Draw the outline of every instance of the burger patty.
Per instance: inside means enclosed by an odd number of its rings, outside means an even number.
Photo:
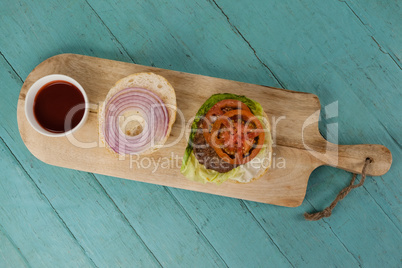
[[[193,150],[196,158],[200,164],[204,165],[207,169],[211,169],[216,171],[220,173],[225,173],[235,168],[236,166],[222,160],[215,151],[208,143],[203,135],[203,131],[199,124],[193,140]]]

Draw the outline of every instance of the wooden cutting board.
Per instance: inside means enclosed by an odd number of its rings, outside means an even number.
[[[260,202],[292,207],[299,206],[304,198],[309,177],[312,171],[322,165],[330,165],[359,174],[366,158],[371,157],[374,162],[368,166],[367,175],[377,176],[385,174],[390,168],[392,157],[390,151],[382,145],[337,145],[327,142],[318,131],[318,119],[321,106],[317,96],[309,93],[298,92],[174,71],[74,54],[62,54],[50,58],[41,63],[29,74],[22,87],[19,97],[17,115],[20,134],[25,144],[34,156],[48,164],[139,181]],[[205,100],[215,93],[232,93],[246,96],[261,103],[271,122],[274,142],[272,167],[260,180],[247,184],[239,184],[226,182],[221,185],[197,183],[186,179],[180,172],[181,160],[187,144],[189,126],[193,117]],[[109,153],[99,141],[97,118],[98,104],[102,103],[111,87],[121,78],[137,72],[152,72],[164,76],[176,90],[178,110],[182,112],[182,117],[178,115],[167,144],[175,144],[169,147],[161,149],[146,159],[133,157],[121,160]],[[86,124],[71,137],[52,138],[37,133],[29,124],[25,116],[24,106],[26,93],[32,84],[41,77],[51,74],[65,74],[77,80],[84,88],[92,105]]]

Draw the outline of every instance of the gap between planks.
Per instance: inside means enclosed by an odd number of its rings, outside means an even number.
[[[398,67],[398,68],[402,70],[402,68],[401,66],[395,58],[398,58],[394,56],[396,55],[391,55],[390,53],[383,50],[382,47],[375,37],[372,35],[371,31],[367,28],[367,24],[363,22],[363,20],[358,15],[346,1],[346,0],[343,1],[341,0],[338,1],[345,3],[346,5],[350,10],[357,18],[362,24],[363,26],[370,35],[370,36],[372,39],[376,44],[381,52],[388,55],[391,59]]]
[[[210,3],[215,5],[221,12],[225,17],[233,31],[239,35],[247,44],[253,52],[256,57],[261,64],[268,69],[276,81],[280,84],[282,88],[285,88],[283,84],[277,77],[271,69],[261,60],[257,54],[256,50],[252,47],[250,43],[244,36],[236,26],[231,22],[229,17],[217,3],[216,0],[208,0]],[[363,187],[369,195],[380,208],[381,210],[397,229],[400,230],[385,211],[378,203],[376,199],[374,198],[366,187]],[[386,132],[399,148],[401,148],[401,146],[393,136],[389,132],[387,129],[376,115],[374,112],[374,116],[378,122],[382,125]],[[401,70],[401,67],[389,53],[383,51],[380,45],[372,35],[370,35],[373,40],[378,46],[381,52],[388,55],[397,65]],[[363,22],[357,14],[350,6],[346,1],[341,1],[339,2],[344,2],[351,11],[358,19],[363,25],[366,30],[368,30],[365,23]],[[334,233],[336,237],[345,248],[358,262],[360,267],[361,266],[360,262],[356,258],[346,247],[336,234]],[[305,199],[308,201],[311,206],[315,209],[306,195]],[[353,94],[361,101],[361,100],[353,90]],[[325,221],[330,228],[333,233],[333,231],[329,223]],[[260,224],[261,224],[256,218],[254,219]],[[369,111],[372,116],[373,116],[373,112]]]
[[[85,249],[77,239],[68,226],[47,197],[33,179],[10,148],[3,139],[4,138],[0,137],[0,144],[4,144],[4,146],[16,161],[17,161],[18,165],[27,176],[29,180],[34,186],[37,191],[44,201],[51,207],[53,212],[56,216],[56,218],[60,220],[61,224],[65,227],[68,233],[78,246],[79,246],[81,250],[88,259],[90,262],[94,267],[98,267],[94,262]]]
[[[45,201],[49,204],[53,211],[66,229],[70,235],[77,244],[94,267],[98,267],[95,263],[89,256],[84,248],[72,232],[66,223],[59,214],[55,208],[47,197],[42,191],[29,174],[27,170],[23,166],[19,160],[6,143],[0,135],[0,143],[2,142],[16,161],[20,167],[23,171],[28,177]],[[96,182],[101,188],[103,192],[116,208],[119,213],[121,214],[125,221],[134,232],[146,249],[155,260],[161,268],[163,267],[158,259],[132,225],[125,215],[118,206],[108,193],[101,183],[100,183],[95,174],[89,173],[93,177]],[[172,192],[165,187],[165,189],[174,201],[187,217],[192,225],[195,226],[198,235],[200,235],[212,248],[225,265],[227,267],[229,267],[216,249],[212,244],[206,237],[195,223],[191,218],[180,202]],[[0,51],[0,54],[20,80],[23,84],[23,81],[19,75],[2,53]]]
[[[118,44],[117,48],[122,56],[123,54],[121,50],[121,49],[122,49],[127,57],[134,63],[136,63],[132,57],[130,55],[126,49],[116,37],[110,29],[105,23],[99,15],[89,3],[88,0],[85,0],[86,3],[92,11],[100,21],[101,23],[106,29]],[[120,46],[121,48],[120,50]]]
[[[284,89],[285,89],[285,86],[284,85],[275,74],[267,64],[263,62],[257,54],[256,50],[252,47],[250,43],[239,30],[236,26],[232,24],[229,18],[225,12],[223,10],[216,2],[215,0],[209,0],[208,2],[212,1],[213,3],[221,12],[226,18],[234,33],[240,35],[241,38],[246,42],[249,47],[253,52],[253,53],[257,59],[271,74],[280,86]]]
[[[99,17],[99,18],[105,26],[109,31],[110,33],[123,48],[125,52],[126,51],[124,47],[124,46],[121,45],[117,38],[116,38],[96,12],[94,9],[95,14]],[[21,78],[16,71],[15,71],[11,65],[6,59],[3,54],[1,54],[3,57],[7,62],[13,70],[18,77],[22,80]],[[270,69],[266,66],[273,75],[278,82],[278,83],[282,85],[281,83],[276,77]],[[247,40],[243,40],[247,42],[250,47],[255,53],[256,54],[255,50],[253,49]],[[265,64],[259,59],[257,55],[256,56],[261,63],[265,66]],[[128,53],[126,52],[128,57],[134,62]],[[227,17],[219,7],[218,5],[218,7],[226,17]],[[229,23],[233,26],[230,22],[228,17],[228,19]],[[370,195],[373,199],[375,198]],[[240,32],[238,33],[242,36]],[[236,30],[238,29],[235,26]],[[90,6],[89,3],[88,5]],[[91,8],[93,9],[92,6]],[[386,214],[384,211],[383,212]],[[329,225],[328,222],[327,224]],[[17,160],[18,162],[18,159]],[[366,190],[367,192],[367,189]]]
[[[329,227],[329,228],[333,234],[339,242],[344,248],[356,261],[360,268],[362,265],[356,256],[348,249],[344,243],[338,236],[334,231],[329,223],[329,222],[324,219],[321,220]],[[318,211],[312,203],[306,198],[307,201],[310,205],[315,211]]]
[[[142,238],[138,233],[126,216],[121,210],[112,198],[108,193],[105,188],[99,181],[94,173],[89,173],[95,180],[101,188],[103,192],[108,198],[112,203],[124,220],[134,232],[135,234],[150,254],[156,261],[160,267],[163,267],[159,260],[158,259],[145,242]]]
[[[14,241],[9,235],[8,233],[0,223],[0,232],[7,238],[10,243],[14,248],[17,252],[19,256],[20,256],[27,267],[32,267],[28,261],[25,256],[21,251],[19,247],[18,247]],[[1,136],[0,139],[2,139]]]
[[[201,236],[204,240],[204,241],[208,243],[225,265],[227,267],[229,267],[226,262],[222,257],[220,253],[218,252],[214,246],[205,235],[200,228],[194,221],[174,194],[170,191],[169,187],[165,186],[162,186],[165,190],[170,196],[179,208],[188,219],[191,224],[195,227],[196,231],[197,234]]]
[[[270,240],[275,246],[278,250],[284,257],[292,267],[296,267],[293,264],[283,252],[278,245],[273,239],[266,229],[263,226],[258,220],[255,216],[251,211],[245,200],[241,200],[241,199],[239,200],[241,207],[245,206],[244,207],[250,214],[252,218],[257,224],[266,234]]]

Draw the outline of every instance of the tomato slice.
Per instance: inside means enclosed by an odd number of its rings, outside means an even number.
[[[212,126],[211,132],[209,133],[210,137],[210,141],[207,140],[211,146],[222,159],[227,162],[234,165],[238,165],[247,163],[257,155],[261,149],[264,143],[265,135],[263,127],[259,119],[248,110],[237,109],[229,111],[218,117]]]
[[[242,102],[237,100],[231,99],[226,99],[217,103],[210,109],[206,115],[206,118],[211,119],[212,119],[213,116],[217,117],[223,115],[223,114],[232,110],[245,110],[251,112],[248,106]]]
[[[235,110],[245,110],[251,113],[251,112],[248,106],[242,102],[238,100],[232,99],[226,99],[221,101],[220,101],[213,106],[207,113],[203,119],[202,125],[203,129],[208,131],[204,131],[204,136],[208,143],[209,142],[211,137],[210,132],[212,128],[213,123],[217,120],[217,118],[230,111]]]

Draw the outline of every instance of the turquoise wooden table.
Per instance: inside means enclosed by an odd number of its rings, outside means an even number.
[[[402,209],[401,157],[402,109],[402,13],[400,1],[364,0],[329,1],[308,0],[246,1],[215,0],[181,1],[94,1],[20,1],[2,0],[0,11],[0,109],[0,267],[215,267],[400,267],[402,255],[401,217]],[[61,53],[74,53],[258,84],[318,94],[322,106],[337,102],[339,115],[327,119],[323,108],[320,130],[329,141],[336,138],[340,144],[372,143],[385,145],[393,153],[393,164],[389,172],[381,177],[368,177],[363,187],[355,189],[335,208],[332,217],[315,222],[305,221],[301,214],[325,208],[350,180],[350,173],[329,167],[322,167],[314,171],[309,181],[306,197],[302,205],[296,208],[287,208],[142,183],[60,168],[42,163],[29,153],[19,135],[16,117],[16,109],[19,92],[24,80],[36,65],[49,57]],[[338,123],[338,132],[332,132],[328,125]]]

